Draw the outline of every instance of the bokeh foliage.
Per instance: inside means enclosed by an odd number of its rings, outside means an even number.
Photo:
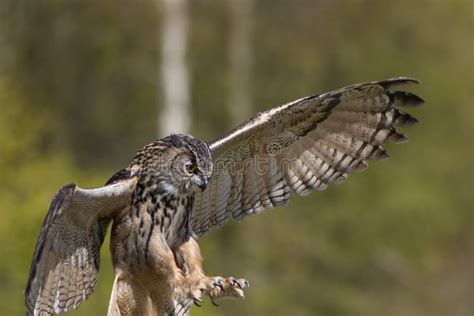
[[[472,89],[474,85],[474,3],[469,0],[378,1],[374,0],[313,1],[254,0],[253,63],[250,92],[256,112],[305,95],[327,91],[348,84],[403,75],[420,79],[423,85],[411,88],[427,101],[424,107],[411,111],[421,122],[409,131],[410,143],[390,147],[392,160],[374,163],[365,173],[351,176],[347,182],[306,198],[294,198],[288,208],[269,211],[240,223],[233,223],[204,237],[201,242],[207,273],[249,278],[252,284],[245,301],[223,301],[218,309],[209,304],[194,310],[193,315],[473,315],[474,249],[472,207],[473,181],[473,132]],[[64,184],[74,181],[85,187],[101,185],[113,172],[127,164],[137,149],[156,137],[161,98],[159,76],[161,7],[157,1],[24,1],[2,0],[0,6],[0,237],[0,315],[24,315],[22,295],[37,234],[52,196]],[[190,26],[188,60],[192,87],[192,134],[210,140],[231,128],[229,111],[226,105],[230,89],[228,47],[230,8],[227,1],[190,1],[189,12]],[[97,292],[74,315],[102,315],[106,312],[113,276],[106,244],[102,250],[102,265]]]

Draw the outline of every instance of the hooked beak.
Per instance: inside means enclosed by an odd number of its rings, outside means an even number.
[[[201,190],[202,191],[204,191],[206,188],[209,182],[209,178],[205,177],[204,175],[200,175],[199,180],[200,180],[198,186]]]

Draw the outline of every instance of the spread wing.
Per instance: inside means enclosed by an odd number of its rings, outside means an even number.
[[[381,146],[386,142],[402,142],[408,139],[395,128],[410,126],[417,122],[415,118],[398,109],[403,106],[416,106],[423,103],[422,99],[408,92],[393,90],[397,86],[408,83],[418,83],[415,79],[405,78],[395,78],[386,80],[354,85],[320,95],[309,96],[261,113],[223,137],[210,144],[214,165],[212,179],[205,191],[195,197],[192,225],[194,232],[198,235],[203,235],[211,228],[223,225],[231,217],[239,220],[248,215],[256,214],[266,209],[286,204],[289,200],[291,191],[303,196],[313,191],[323,190],[332,183],[339,183],[346,179],[349,172],[358,172],[366,169],[368,160],[388,158],[388,154]]]
[[[82,189],[73,184],[66,185],[57,193],[52,202],[44,222],[36,245],[25,295],[28,314],[35,315],[48,315],[74,309],[91,294],[95,287],[97,273],[99,269],[100,250],[110,219],[115,212],[129,206],[132,193],[136,183],[136,178],[125,179],[106,186],[94,189]]]

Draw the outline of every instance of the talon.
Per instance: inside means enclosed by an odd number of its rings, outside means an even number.
[[[248,280],[244,279],[239,279],[238,282],[243,290],[243,288],[247,288],[250,287],[250,284]]]
[[[230,276],[229,281],[234,287],[238,287],[238,288],[242,289],[242,286],[240,284],[235,278],[231,277]]]
[[[213,285],[218,287],[221,288],[222,291],[224,291],[224,286],[222,280],[218,279],[215,279],[213,283]]]
[[[198,298],[194,298],[193,301],[194,301],[194,305],[195,305],[199,307],[203,306],[202,305],[198,303],[202,302],[204,301]]]

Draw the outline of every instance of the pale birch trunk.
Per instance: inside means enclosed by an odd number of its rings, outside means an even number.
[[[188,22],[187,9],[187,0],[162,0],[164,10],[163,14],[162,37],[162,46],[161,80],[164,97],[164,102],[163,107],[158,119],[159,135],[163,136],[173,133],[187,133],[189,128],[190,119],[189,106],[190,101],[188,72],[186,63],[187,33]]]

